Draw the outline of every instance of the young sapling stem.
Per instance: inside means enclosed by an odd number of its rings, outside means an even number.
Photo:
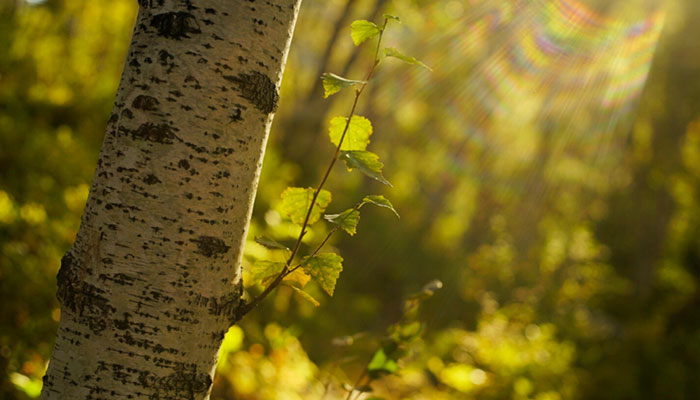
[[[251,311],[279,285],[285,277],[304,265],[302,262],[291,269],[291,266],[300,249],[303,237],[306,235],[310,217],[319,195],[340,155],[343,142],[348,131],[352,118],[355,114],[359,99],[368,83],[373,76],[376,69],[380,61],[379,56],[383,34],[388,22],[386,17],[379,33],[373,63],[367,74],[365,80],[355,92],[354,100],[343,131],[335,150],[333,157],[320,182],[313,194],[311,204],[306,213],[299,236],[296,241],[295,245],[282,270],[272,282],[268,285],[264,291],[250,302],[243,305],[240,310],[238,317],[239,319]],[[309,257],[310,258],[317,254],[330,238],[338,229],[336,225],[325,238]]]

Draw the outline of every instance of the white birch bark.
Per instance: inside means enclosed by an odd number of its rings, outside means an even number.
[[[53,353],[45,379],[41,399],[208,399],[220,343],[229,327],[235,322],[241,301],[240,262],[266,142],[277,101],[279,86],[301,0],[142,0],[127,60],[76,242],[63,258],[57,278],[61,318]]]

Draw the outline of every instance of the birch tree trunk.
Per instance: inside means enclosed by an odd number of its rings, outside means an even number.
[[[41,399],[208,399],[220,344],[228,328],[236,321],[241,298],[240,262],[268,133],[277,103],[279,86],[301,0],[140,0],[139,14],[114,107],[108,126],[76,243],[63,258],[57,278],[61,317],[54,350],[45,379]]]

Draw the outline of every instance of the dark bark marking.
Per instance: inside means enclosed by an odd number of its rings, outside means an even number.
[[[194,82],[194,85],[190,86],[193,87],[195,89],[201,89],[202,87],[199,83],[199,81],[194,77],[190,75],[188,75],[185,79],[184,81],[185,83]]]
[[[61,261],[61,266],[57,275],[57,298],[61,304],[76,313],[95,334],[105,329],[107,324],[107,318],[116,310],[103,295],[105,291],[84,281],[84,273],[77,264],[77,261],[69,251],[64,256]]]
[[[132,111],[130,109],[126,108],[122,110],[121,115],[126,118],[129,119],[133,119],[134,116]]]
[[[151,374],[140,376],[139,381],[145,386],[151,386],[156,390],[155,399],[165,398],[172,399],[196,399],[195,394],[208,392],[213,382],[211,377],[208,373],[202,372],[197,372],[196,365],[194,364],[177,363],[173,368],[173,373],[163,377],[157,377]]]
[[[238,314],[242,300],[241,299],[242,293],[240,285],[237,285],[233,292],[220,297],[209,297],[198,295],[193,299],[193,305],[196,306],[205,307],[210,315],[226,317],[224,318],[232,324],[238,320]]]
[[[132,132],[132,139],[138,139],[165,144],[172,144],[174,139],[178,137],[172,132],[172,128],[165,123],[157,125],[152,123],[142,123],[136,130]]]
[[[237,76],[224,76],[225,79],[235,83],[237,85],[242,97],[249,101],[257,108],[264,113],[268,114],[276,110],[279,97],[276,85],[270,79],[267,75],[256,71],[251,71],[250,75],[242,73]]]
[[[187,12],[180,11],[178,12],[170,12],[153,15],[150,22],[150,25],[158,30],[159,35],[168,38],[179,40],[182,38],[189,38],[188,34],[198,34],[202,32],[197,21],[193,15]]]
[[[154,3],[158,2],[158,6],[162,6],[164,4],[164,0],[139,0],[139,4],[144,8],[152,8],[154,7]]]
[[[156,183],[161,183],[160,179],[158,179],[155,175],[151,174],[150,174],[145,177],[144,176],[143,182],[149,185],[158,184]]]
[[[159,56],[160,64],[163,66],[167,66],[170,61],[174,60],[174,56],[166,51],[167,50],[160,50],[159,52]]]
[[[229,115],[230,122],[233,123],[240,121],[244,120],[243,119],[241,115],[241,109],[239,108],[237,108],[233,113]]]
[[[159,101],[154,97],[146,95],[138,95],[132,103],[132,107],[136,109],[140,109],[146,111],[158,111]]]
[[[218,238],[213,237],[209,236],[201,236],[196,239],[190,239],[190,241],[197,244],[199,253],[207,257],[214,257],[220,254],[225,254],[230,248],[230,246],[227,246],[224,241]]]

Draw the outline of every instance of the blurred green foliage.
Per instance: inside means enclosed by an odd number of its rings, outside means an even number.
[[[288,186],[314,186],[333,152],[326,135],[329,116],[343,113],[350,104],[342,95],[324,99],[320,75],[326,71],[357,80],[373,55],[353,46],[348,25],[355,19],[379,20],[385,11],[401,17],[403,24],[387,38],[387,45],[404,49],[430,66],[434,72],[384,62],[358,113],[374,121],[373,149],[385,163],[384,174],[394,187],[389,194],[382,184],[338,168],[331,183],[336,211],[351,207],[366,193],[388,194],[402,219],[369,207],[355,237],[339,235],[330,243],[344,255],[344,270],[333,297],[318,308],[294,296],[291,288],[283,287],[227,334],[214,390],[213,399],[288,399],[345,398],[342,382],[352,384],[378,348],[383,332],[402,317],[403,298],[436,277],[446,286],[425,304],[420,316],[425,326],[423,338],[412,341],[396,372],[373,382],[374,395],[389,399],[700,399],[700,54],[693,45],[700,34],[700,4],[693,0],[669,0],[665,26],[644,93],[606,139],[593,133],[600,119],[594,108],[572,111],[550,99],[512,98],[516,111],[471,127],[464,123],[478,112],[478,103],[461,100],[456,90],[471,76],[503,33],[484,34],[478,22],[469,30],[455,22],[489,1],[385,0],[305,0],[285,75],[280,103],[265,161],[244,264],[246,278],[251,260],[274,256],[251,238],[264,235],[283,242],[293,241],[299,229],[282,217],[280,193]],[[8,1],[0,2],[0,399],[36,398],[60,314],[54,294],[59,259],[74,240],[103,133],[117,87],[136,11],[136,1],[116,0],[106,3],[78,0]],[[305,240],[321,239],[329,229],[318,223]],[[547,104],[553,109],[547,118],[530,118]],[[584,135],[565,138],[568,125],[577,126]],[[318,299],[323,296],[321,287],[310,285],[309,292]],[[259,293],[260,287],[248,286],[248,293]],[[568,96],[584,96],[572,88]]]

